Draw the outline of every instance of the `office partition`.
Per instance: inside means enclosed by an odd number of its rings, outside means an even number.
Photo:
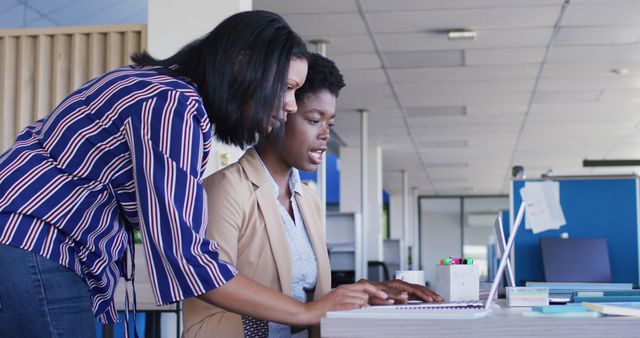
[[[639,238],[638,192],[639,183],[637,175],[630,176],[607,176],[555,177],[547,178],[559,183],[560,193],[560,203],[567,223],[558,230],[550,230],[535,234],[530,230],[522,228],[516,238],[514,256],[516,283],[520,285],[527,281],[544,281],[544,276],[540,246],[540,237],[559,237],[563,235],[571,237],[588,238],[605,238],[608,244],[611,267],[612,281],[638,284],[640,277],[640,262],[638,246]],[[513,225],[513,214],[522,201],[520,193],[526,182],[542,181],[539,179],[517,179],[512,181],[510,224]],[[582,257],[573,257],[578,261]]]

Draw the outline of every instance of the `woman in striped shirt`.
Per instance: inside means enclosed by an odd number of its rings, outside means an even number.
[[[316,324],[327,310],[358,307],[366,304],[369,294],[383,298],[387,295],[370,285],[356,285],[336,290],[314,303],[302,304],[239,275],[234,267],[220,260],[216,243],[205,238],[207,218],[206,195],[201,185],[212,136],[212,122],[216,137],[224,142],[241,146],[253,144],[259,135],[282,132],[284,114],[295,112],[294,92],[304,81],[307,69],[305,44],[279,15],[260,10],[232,15],[204,37],[188,45],[167,60],[157,60],[145,53],[133,56],[134,65],[111,71],[87,83],[66,97],[49,115],[24,129],[15,142],[0,158],[0,267],[0,337],[95,337],[93,314],[104,323],[118,321],[113,296],[118,279],[133,280],[133,229],[140,229],[154,295],[159,306],[196,296],[203,300],[246,315],[289,324]]]

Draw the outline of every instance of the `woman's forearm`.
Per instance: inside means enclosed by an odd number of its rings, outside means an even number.
[[[209,303],[237,313],[261,319],[290,325],[299,326],[317,325],[328,310],[348,310],[368,306],[368,301],[371,296],[380,299],[387,299],[387,294],[379,288],[369,283],[358,283],[340,286],[313,302],[304,304],[284,294],[261,285],[242,275],[238,275],[222,286],[201,295],[197,298]]]
[[[268,288],[238,273],[238,275],[222,286],[201,295],[198,298],[211,304],[221,307],[230,311],[257,318],[292,325],[311,325],[319,323],[322,314],[313,314],[310,307],[296,300],[277,291]]]

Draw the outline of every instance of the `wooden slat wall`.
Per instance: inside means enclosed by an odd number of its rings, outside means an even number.
[[[113,26],[68,27],[41,29],[22,29],[0,30],[0,153],[6,150],[14,141],[19,131],[31,123],[47,114],[69,93],[87,81],[107,71],[130,63],[129,55],[146,48],[146,25],[119,25]]]

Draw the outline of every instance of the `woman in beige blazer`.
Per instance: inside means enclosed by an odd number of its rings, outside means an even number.
[[[321,161],[335,116],[336,97],[344,84],[342,76],[333,62],[313,53],[309,58],[309,68],[305,84],[296,95],[298,112],[289,115],[283,140],[265,138],[254,148],[249,149],[237,162],[210,176],[204,183],[209,199],[209,222],[206,236],[220,244],[220,259],[232,263],[244,274],[260,284],[289,295],[300,294],[300,290],[292,290],[292,252],[283,221],[287,213],[294,220],[299,210],[313,255],[317,272],[314,289],[307,300],[317,299],[330,291],[330,270],[322,219],[321,204],[314,190],[303,184],[294,184],[299,177],[296,169],[312,171]],[[189,300],[184,303],[184,337],[242,337],[245,332],[252,337],[246,321],[243,329],[243,317],[197,300]],[[414,294],[427,301],[442,300],[424,287],[417,288],[406,283],[399,285],[395,282],[389,286]],[[389,295],[406,301],[407,294],[386,289]],[[317,330],[313,330],[312,335],[318,335]],[[273,191],[279,192],[277,199]]]

